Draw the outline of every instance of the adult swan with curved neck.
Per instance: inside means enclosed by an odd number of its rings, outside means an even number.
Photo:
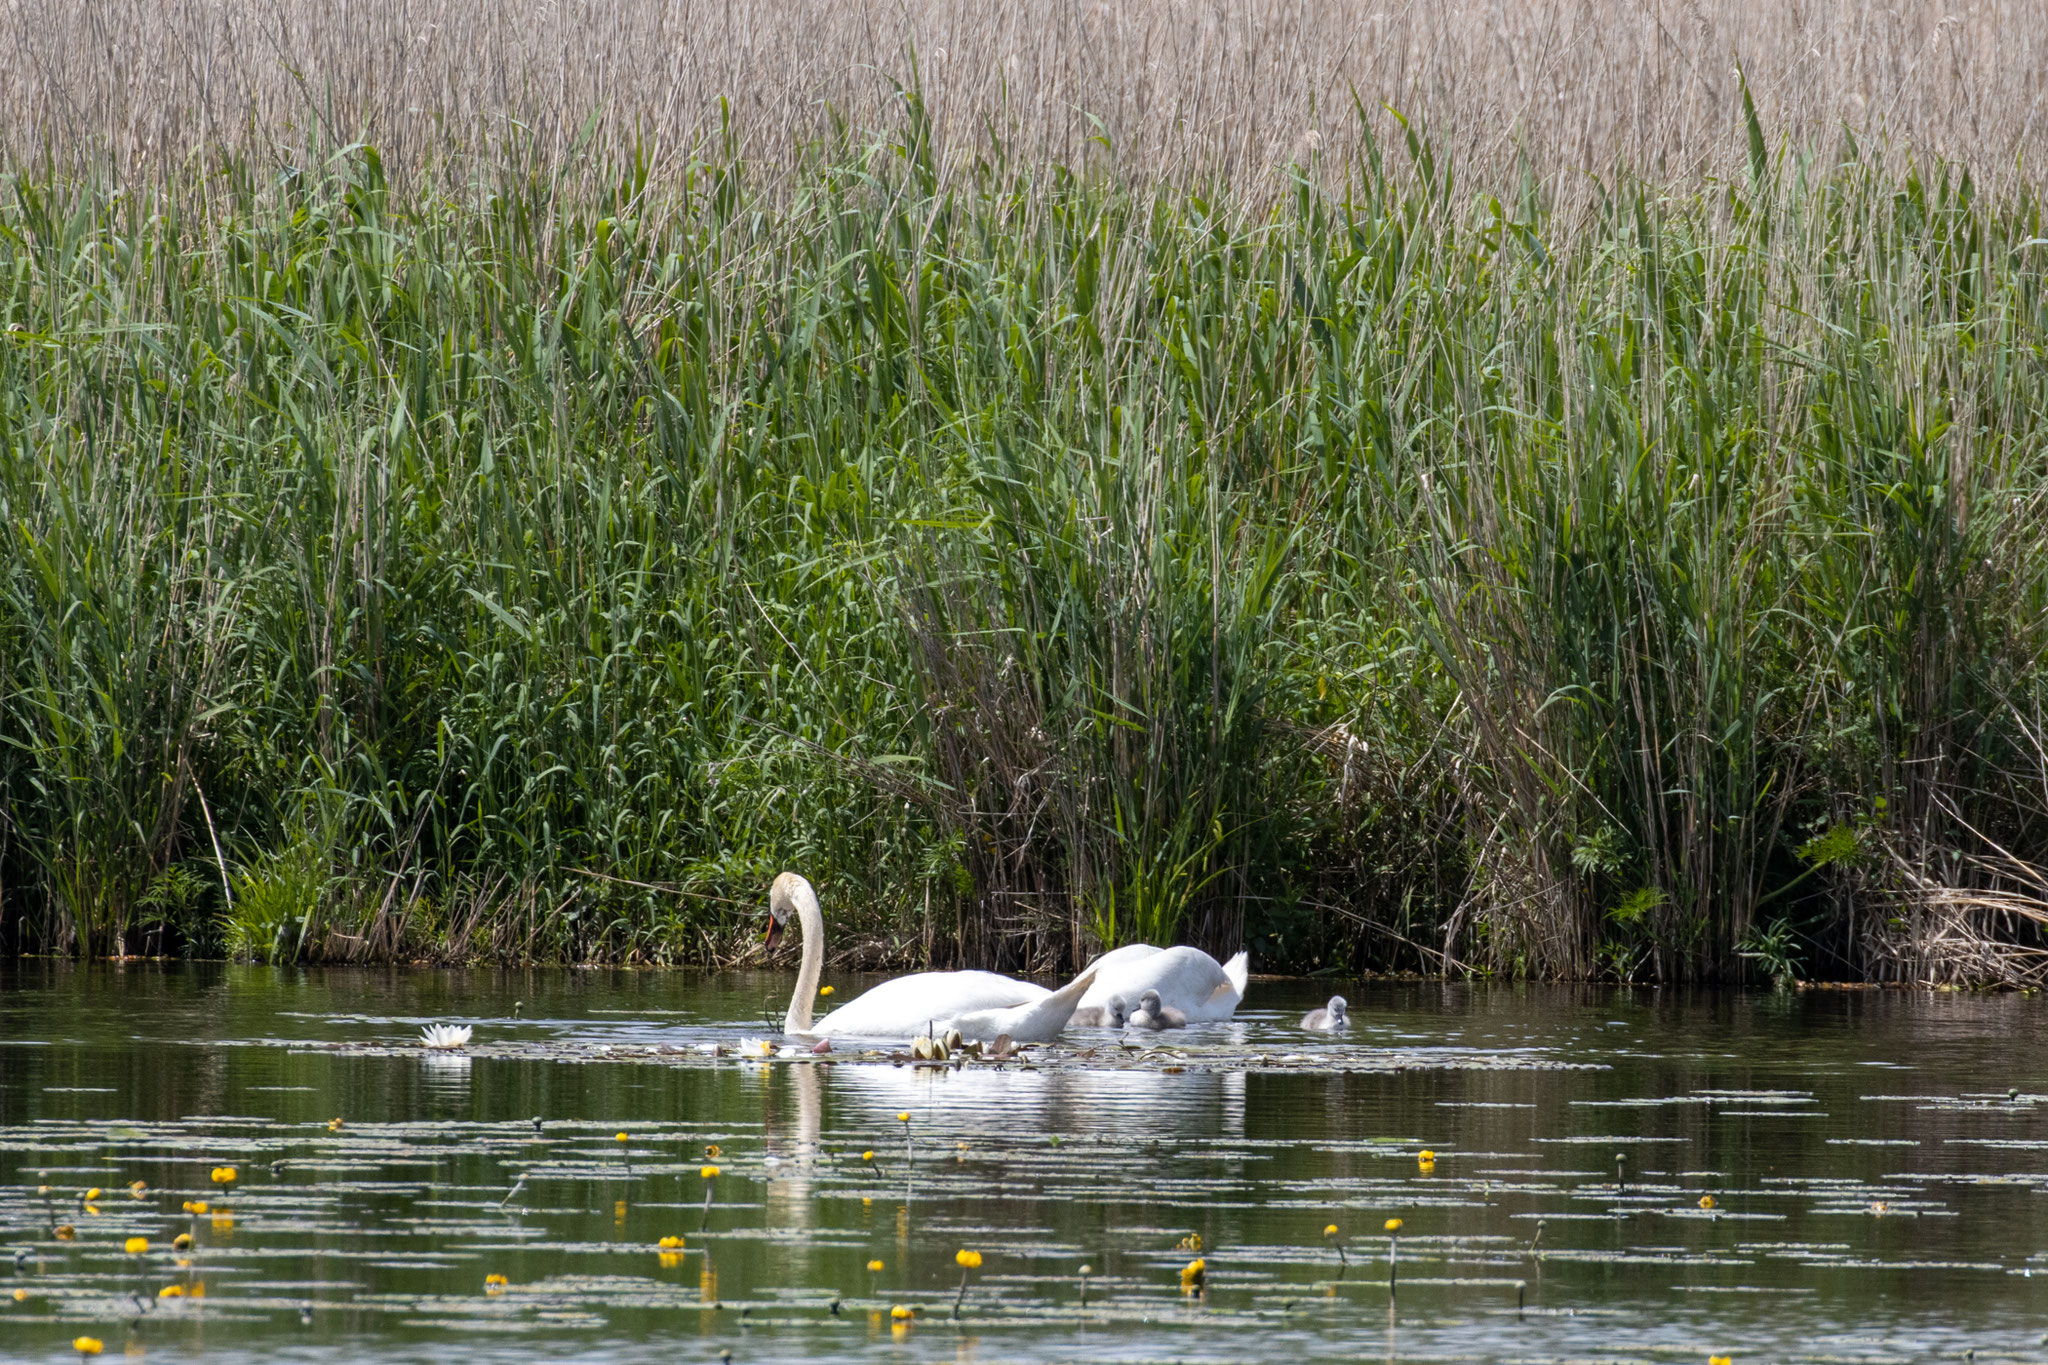
[[[987,1041],[1006,1033],[1017,1043],[1051,1041],[1065,1025],[1094,978],[1090,971],[1058,991],[984,971],[921,972],[883,982],[819,1020],[811,1014],[824,954],[824,922],[813,887],[802,875],[785,872],[777,877],[770,890],[767,946],[772,949],[792,912],[799,922],[802,944],[801,967],[783,1027],[787,1035],[909,1037],[955,1026],[969,1039]]]

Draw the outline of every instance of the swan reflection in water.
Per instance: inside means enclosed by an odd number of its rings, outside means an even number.
[[[763,1131],[767,1170],[764,1200],[768,1230],[809,1231],[815,1216],[813,1197],[820,1147],[823,1095],[827,1068],[809,1062],[763,1068]]]
[[[949,1140],[999,1134],[1025,1139],[1045,1135],[1129,1135],[1136,1132],[1187,1138],[1243,1138],[1245,1117],[1245,1075],[1242,1071],[1168,1074],[1155,1070],[1030,1071],[973,1064],[960,1069],[843,1065],[829,1068],[827,1084],[842,1122],[872,1132],[892,1129],[898,1112],[914,1112],[923,1132],[939,1131]],[[798,1065],[786,1070],[822,1069]]]

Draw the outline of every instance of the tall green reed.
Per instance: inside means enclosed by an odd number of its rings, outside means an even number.
[[[800,865],[828,891],[838,944],[862,958],[1063,967],[1117,941],[1183,936],[1281,965],[1677,978],[1756,971],[1996,975],[1959,943],[2030,945],[2043,849],[2040,214],[2031,198],[1982,203],[1955,167],[1899,178],[1858,154],[1758,156],[1747,182],[1677,191],[1617,175],[1592,216],[1559,223],[1533,179],[1505,201],[1460,191],[1424,141],[1299,173],[1288,202],[1256,209],[1217,184],[1172,188],[986,158],[971,175],[945,169],[913,93],[892,136],[844,140],[768,192],[726,148],[656,182],[639,157],[599,197],[508,172],[461,197],[396,201],[368,148],[272,180],[239,166],[184,202],[18,176],[0,213],[0,512],[0,914],[19,943],[90,954],[170,946],[267,956],[729,960],[773,870]]]

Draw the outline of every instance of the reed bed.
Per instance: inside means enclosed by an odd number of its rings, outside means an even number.
[[[399,5],[131,9],[118,4],[15,20],[0,251],[0,932],[16,947],[91,954],[189,950],[268,958],[727,961],[744,951],[766,881],[789,865],[818,880],[853,959],[1063,969],[1106,943],[1180,936],[1283,967],[1679,980],[1746,975],[2033,982],[2048,920],[2043,228],[2031,171],[2042,38],[1992,4],[1951,25],[1827,6],[1689,8],[1669,53],[1661,11],[1393,9],[1386,44],[1351,9],[1127,10],[778,12],[608,6],[422,13]],[[1777,71],[1702,64],[1715,24],[1746,25]],[[1645,104],[1585,113],[1599,71],[1633,72]],[[1370,75],[1435,114],[1400,118],[1363,97]],[[118,88],[79,59],[91,39],[131,74]],[[692,122],[720,88],[745,92],[715,127]]]
[[[126,180],[166,182],[224,153],[257,166],[298,163],[305,147],[365,140],[381,149],[394,182],[468,180],[475,162],[529,161],[555,176],[595,167],[600,180],[639,149],[653,148],[657,179],[685,172],[691,157],[729,131],[754,168],[800,169],[840,123],[869,128],[892,119],[895,89],[916,84],[931,112],[945,173],[978,158],[991,131],[1023,159],[1177,180],[1217,174],[1250,199],[1285,190],[1284,166],[1318,148],[1343,165],[1359,150],[1361,107],[1385,137],[1393,108],[1430,127],[1440,160],[1498,193],[1531,170],[1573,205],[1619,166],[1671,182],[1741,169],[1741,66],[1766,126],[1797,143],[1829,143],[1846,127],[1865,142],[1968,162],[1985,185],[2039,163],[2048,140],[2048,33],[2035,0],[1869,5],[1853,0],[1471,0],[1302,0],[977,3],[973,0],[663,0],[480,0],[461,6],[391,0],[8,0],[0,53],[0,122],[8,147],[70,169],[114,167]]]

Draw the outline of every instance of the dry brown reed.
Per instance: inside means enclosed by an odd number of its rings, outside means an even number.
[[[1321,154],[1339,166],[1359,135],[1359,108],[1387,128],[1386,106],[1428,122],[1434,144],[1467,181],[1506,187],[1527,167],[1563,188],[1624,166],[1669,182],[1733,167],[1744,147],[1737,61],[1747,73],[1764,127],[1797,143],[1832,143],[1846,127],[1865,139],[1971,164],[1982,184],[2040,159],[2048,133],[2048,26],[2039,0],[1879,5],[1850,0],[1467,0],[1302,0],[983,3],[979,0],[723,0],[476,0],[460,6],[411,0],[7,0],[0,56],[0,144],[12,158],[111,164],[129,178],[160,179],[202,152],[295,160],[308,148],[363,139],[380,146],[394,175],[459,172],[474,157],[611,165],[636,143],[672,159],[728,126],[756,164],[785,162],[839,119],[871,128],[897,82],[921,84],[950,157],[979,154],[992,128],[1017,155],[1080,167],[1111,158],[1127,175],[1219,175],[1248,195],[1275,166]]]

